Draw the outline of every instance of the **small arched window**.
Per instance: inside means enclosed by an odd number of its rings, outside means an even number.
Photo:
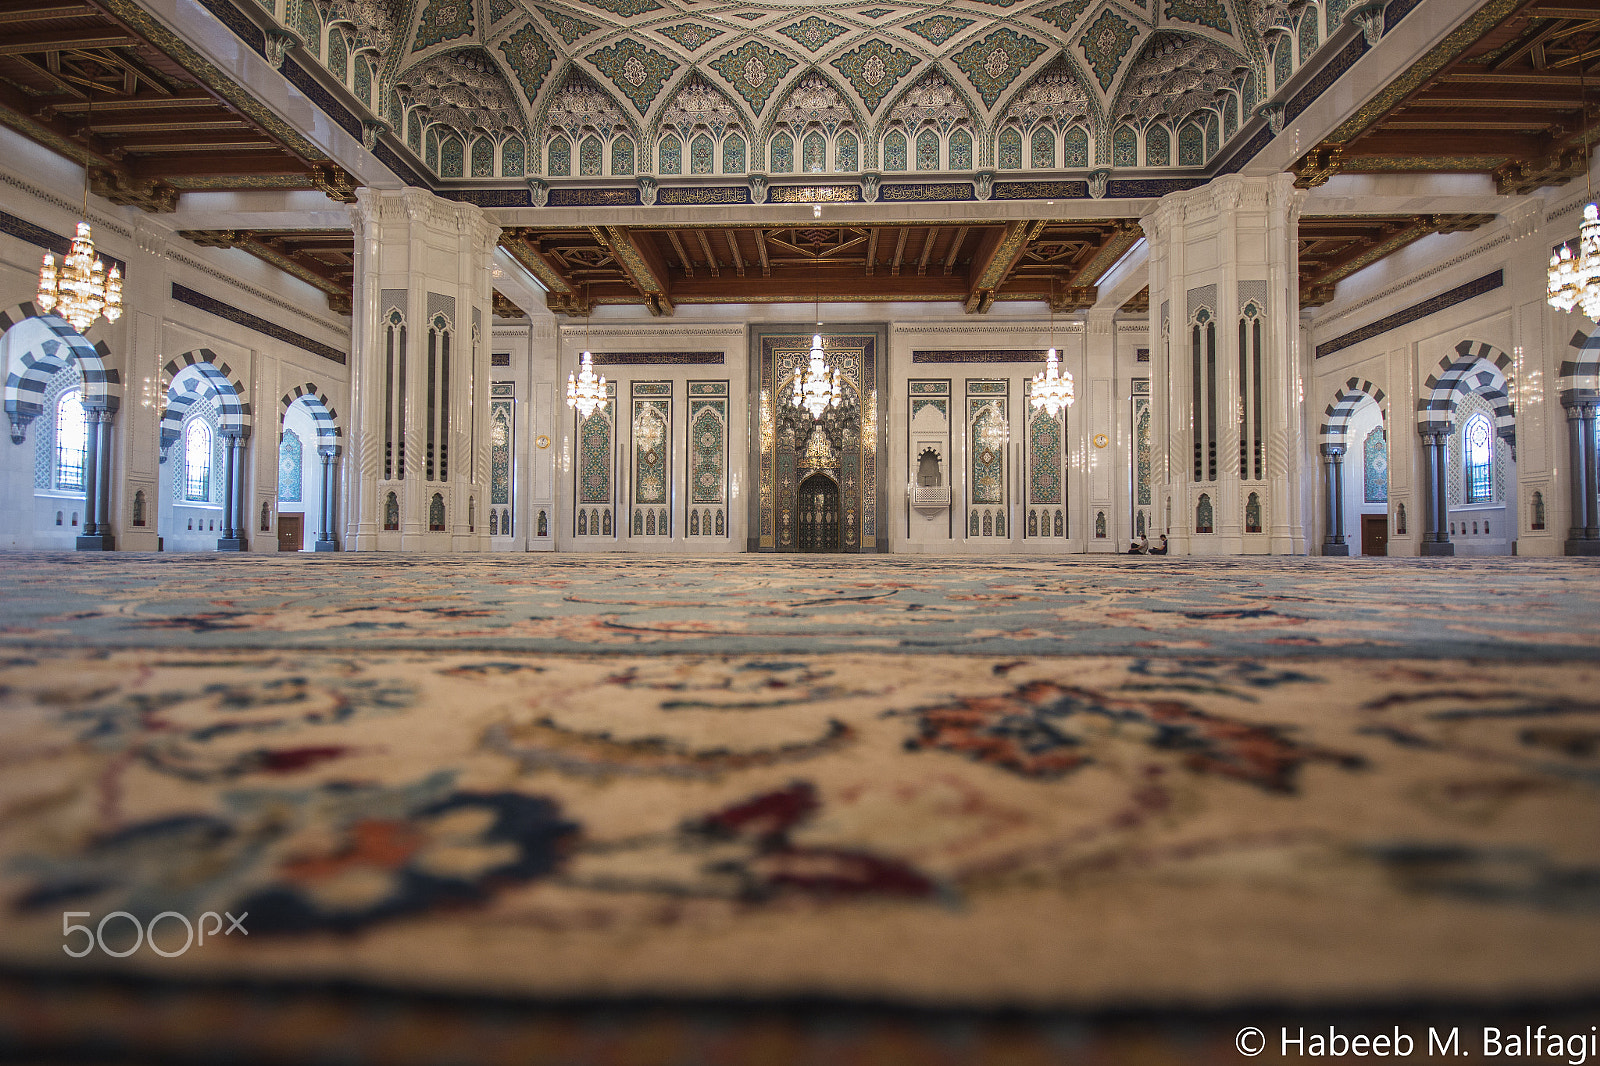
[[[1469,420],[1463,430],[1463,455],[1467,503],[1489,502],[1492,497],[1490,470],[1493,456],[1491,428],[1488,417],[1480,412]]]
[[[88,436],[86,411],[83,405],[81,391],[75,388],[62,395],[57,404],[55,434],[56,488],[71,491],[83,491],[85,487],[85,470]]]
[[[188,424],[184,439],[184,472],[185,500],[209,502],[210,494],[212,455],[212,433],[208,424],[196,418]]]

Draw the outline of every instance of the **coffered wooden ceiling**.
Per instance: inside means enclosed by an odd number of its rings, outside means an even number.
[[[615,226],[548,229],[518,226],[502,233],[502,244],[547,286],[551,309],[575,315],[596,303],[644,303],[656,314],[671,314],[674,304],[804,302],[959,301],[972,313],[985,313],[995,300],[1051,300],[1060,311],[1080,310],[1093,304],[1098,280],[1142,235],[1135,220],[1032,221],[990,223],[776,226],[731,225],[694,227]]]
[[[1096,303],[1098,281],[1143,234],[1134,220],[951,224],[653,227],[507,228],[500,243],[546,285],[551,310],[575,316],[598,304],[646,305],[656,314],[671,314],[677,304],[961,301],[970,313],[985,313],[996,300],[1048,301],[1059,314],[1084,310]],[[1493,214],[1311,216],[1300,220],[1298,247],[1301,307],[1316,307],[1330,300],[1339,281],[1428,235],[1476,229],[1494,218]],[[242,249],[324,291],[332,311],[349,313],[353,278],[353,240],[349,230],[187,230],[180,234],[201,245]],[[1121,305],[1124,315],[1148,314],[1148,287]],[[500,317],[521,317],[516,305],[496,291],[494,309]]]
[[[1297,185],[1311,188],[1338,172],[1426,171],[1491,173],[1501,192],[1518,194],[1583,175],[1586,145],[1594,143],[1600,100],[1595,77],[1600,58],[1600,0],[1490,0],[1464,27],[1373,98],[1296,165]]]
[[[0,122],[89,168],[93,191],[119,204],[133,204],[150,211],[173,211],[180,191],[197,189],[320,188],[341,201],[353,198],[348,175],[247,93],[227,80],[146,15],[144,26],[130,25],[95,2],[10,1],[0,5]]]

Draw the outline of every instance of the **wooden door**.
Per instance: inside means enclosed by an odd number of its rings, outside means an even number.
[[[800,552],[836,552],[840,550],[840,495],[837,483],[825,475],[817,473],[806,478],[799,487],[796,500],[797,520],[797,547]]]
[[[277,533],[278,551],[301,551],[303,544],[303,514],[280,514],[278,518]]]
[[[1388,515],[1363,515],[1361,532],[1362,540],[1362,554],[1370,556],[1387,556]]]

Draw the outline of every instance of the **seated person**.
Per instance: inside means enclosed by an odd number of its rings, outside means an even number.
[[[1148,554],[1155,555],[1164,555],[1168,554],[1168,537],[1163,533],[1160,537],[1160,543],[1159,547],[1149,549]]]
[[[1133,542],[1127,554],[1148,554],[1150,550],[1148,536],[1142,535]]]

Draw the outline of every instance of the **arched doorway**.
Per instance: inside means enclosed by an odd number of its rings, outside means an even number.
[[[838,484],[829,476],[819,472],[806,477],[798,487],[796,503],[797,549],[801,552],[840,552],[840,494]]]

